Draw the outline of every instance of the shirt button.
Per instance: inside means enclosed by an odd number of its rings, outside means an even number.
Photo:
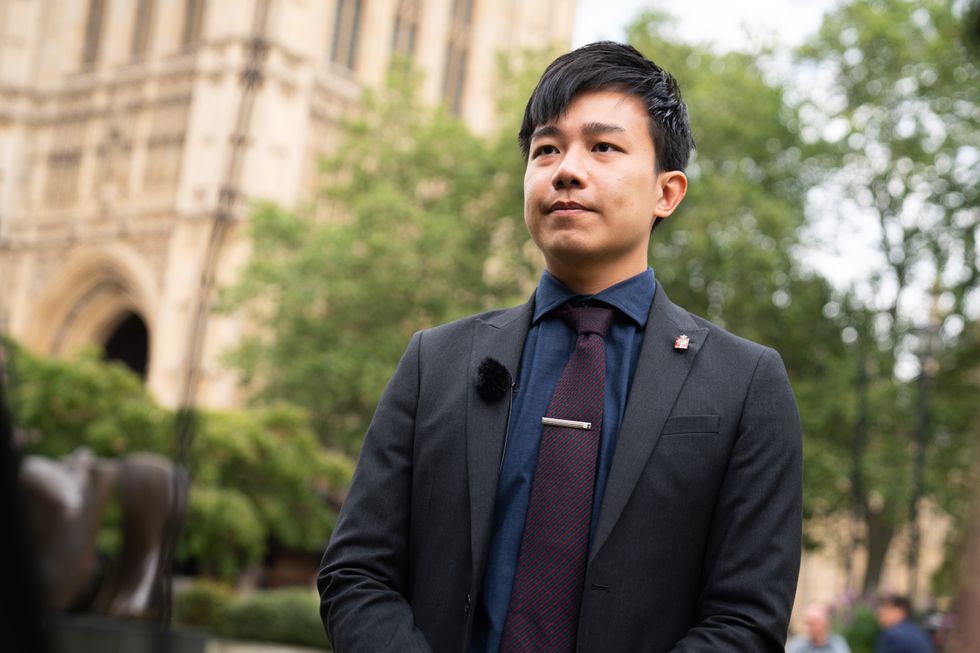
[[[467,593],[465,597],[464,608],[464,614],[468,614],[470,610],[471,604],[471,597],[469,593]]]

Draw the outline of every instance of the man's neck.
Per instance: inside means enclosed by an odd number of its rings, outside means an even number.
[[[644,272],[647,268],[646,261],[641,265],[623,266],[619,268],[592,270],[581,267],[573,267],[557,265],[549,261],[547,267],[549,273],[575,292],[582,295],[593,295]]]

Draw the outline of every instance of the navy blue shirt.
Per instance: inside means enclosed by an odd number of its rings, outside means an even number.
[[[606,363],[604,410],[591,527],[594,533],[632,378],[634,373],[649,311],[656,289],[653,270],[648,270],[591,296],[578,295],[549,273],[544,271],[536,291],[533,320],[524,345],[497,490],[488,559],[475,617],[470,653],[496,653],[499,649],[513,584],[542,430],[541,419],[545,414],[558,379],[575,346],[576,333],[553,311],[571,300],[605,304],[617,309],[614,320],[604,339]]]
[[[908,620],[905,620],[882,631],[879,635],[875,649],[875,653],[933,653],[934,649],[928,635],[923,629]]]

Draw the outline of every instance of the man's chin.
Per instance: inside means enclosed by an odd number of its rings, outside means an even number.
[[[545,258],[550,264],[560,268],[571,269],[588,269],[602,263],[594,251],[592,251],[585,247],[563,246],[565,247],[553,247],[545,251]]]
[[[594,238],[590,238],[588,234],[580,230],[570,229],[550,233],[544,238],[536,239],[536,244],[546,257],[564,260],[571,262],[579,262],[595,257],[598,253]]]

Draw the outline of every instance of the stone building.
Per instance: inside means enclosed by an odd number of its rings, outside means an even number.
[[[492,126],[497,53],[551,44],[568,48],[574,19],[575,0],[82,0],[0,0],[0,329],[40,353],[63,355],[95,343],[145,376],[149,388],[165,405],[176,406],[190,399],[207,406],[234,406],[240,399],[234,376],[220,365],[219,354],[238,339],[242,325],[233,318],[212,316],[213,287],[232,280],[249,254],[243,228],[250,199],[262,198],[293,206],[313,187],[318,156],[329,150],[339,116],[356,109],[360,89],[381,82],[395,53],[411,59],[424,73],[423,96],[430,102],[444,102],[478,131]]]

